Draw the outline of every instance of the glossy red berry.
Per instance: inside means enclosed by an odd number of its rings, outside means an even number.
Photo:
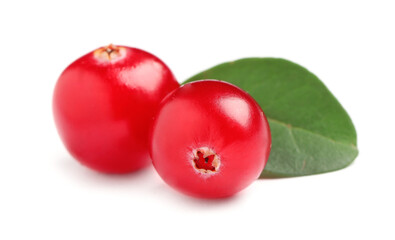
[[[261,108],[249,94],[237,87],[228,83],[214,80],[204,80],[186,84],[168,95],[162,102],[153,124],[151,135],[151,154],[155,168],[164,181],[177,190],[192,196],[206,198],[218,198],[230,196],[245,188],[259,176],[267,161],[271,145],[270,128]]]
[[[169,68],[159,59],[150,53],[131,47],[110,45],[93,51],[76,60],[66,68],[59,78],[54,91],[53,100],[53,109],[56,126],[63,142],[70,153],[83,164],[100,172],[113,173],[127,173],[143,167],[150,163],[148,140],[149,126],[162,98],[179,85]]]

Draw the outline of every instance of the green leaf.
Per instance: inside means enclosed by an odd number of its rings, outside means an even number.
[[[272,135],[272,148],[269,159],[261,178],[270,177],[285,177],[317,174],[341,169],[351,164],[358,154],[358,150],[356,146],[356,131],[349,116],[337,100],[319,79],[313,74],[299,65],[283,59],[265,58],[248,58],[218,65],[192,77],[185,82],[204,79],[215,79],[227,81],[240,87],[252,95],[262,108],[269,122]]]

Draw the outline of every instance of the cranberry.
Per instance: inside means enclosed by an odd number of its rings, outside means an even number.
[[[164,181],[177,190],[192,196],[206,198],[218,198],[230,196],[245,188],[259,176],[267,161],[271,145],[271,139],[269,126],[262,110],[252,97],[238,87],[224,82],[213,80],[204,80],[186,84],[168,95],[162,102],[153,124],[151,135],[151,155],[155,168]]]
[[[141,168],[149,164],[150,160],[148,148],[148,132],[150,123],[163,97],[171,91],[176,89],[179,85],[169,68],[159,59],[153,55],[145,51],[130,47],[109,45],[93,51],[79,58],[66,68],[59,78],[54,91],[53,102],[53,109],[55,121],[60,136],[69,152],[84,165],[101,172],[112,173],[127,173]]]

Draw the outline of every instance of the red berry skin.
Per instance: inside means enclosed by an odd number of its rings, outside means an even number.
[[[97,171],[107,173],[127,173],[140,169],[150,163],[148,139],[150,124],[162,98],[180,86],[170,70],[159,58],[145,51],[130,47],[109,45],[95,50],[79,58],[66,68],[59,78],[55,87],[53,98],[53,113],[58,132],[68,151],[82,164]]]
[[[229,83],[213,80],[202,80],[186,84],[169,94],[162,102],[153,124],[151,132],[151,146],[150,151],[154,166],[163,180],[172,187],[188,195],[201,198],[219,198],[228,197],[247,187],[259,176],[265,165],[269,156],[271,145],[270,127],[260,107],[252,97],[244,91]]]

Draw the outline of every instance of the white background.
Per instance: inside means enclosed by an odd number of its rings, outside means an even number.
[[[395,50],[395,9],[390,1],[275,1],[271,2],[257,1],[224,2],[208,1],[140,1],[119,2],[47,1],[0,1],[0,11],[0,239],[266,239],[395,239],[395,200],[394,196],[395,170],[394,112]],[[282,57],[303,65],[320,77],[349,113],[357,129],[360,154],[352,165],[344,170],[315,176],[273,180],[258,180],[234,198],[217,201],[198,200],[183,196],[166,186],[151,167],[138,173],[122,176],[111,176],[95,173],[81,166],[67,153],[58,136],[53,121],[51,107],[52,92],[57,78],[66,66],[80,56],[98,47],[110,43],[128,45],[144,49],[155,54],[168,64],[180,82],[202,70],[222,62],[245,57]]]

